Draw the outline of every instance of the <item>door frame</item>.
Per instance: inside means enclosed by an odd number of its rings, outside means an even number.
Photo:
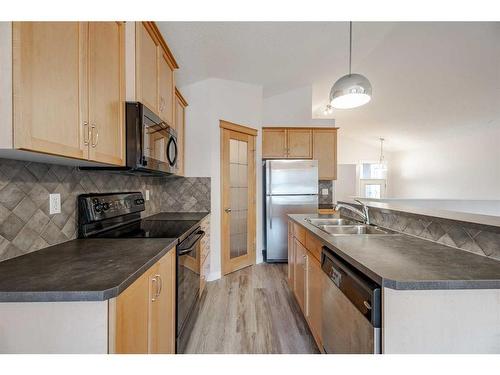
[[[237,270],[256,263],[256,167],[256,141],[258,130],[253,128],[237,124],[220,119],[220,183],[221,241],[221,270],[223,275],[233,272]],[[248,188],[249,196],[254,198],[249,200],[248,209],[248,217],[249,223],[247,237],[247,244],[251,243],[252,245],[248,247],[248,253],[251,261],[250,264],[245,263],[231,268],[229,256],[229,242],[225,240],[224,231],[230,229],[230,224],[228,216],[225,212],[224,201],[224,195],[227,194],[228,186],[224,187],[229,177],[228,173],[225,173],[224,166],[229,156],[228,152],[224,153],[224,142],[227,131],[237,132],[252,137],[253,143],[249,151],[254,156],[250,157],[253,162],[253,173],[249,176],[248,183]]]

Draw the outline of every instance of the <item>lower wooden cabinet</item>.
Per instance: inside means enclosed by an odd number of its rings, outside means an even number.
[[[321,336],[322,324],[322,291],[325,280],[325,276],[321,268],[321,251],[322,245],[321,241],[314,236],[303,227],[290,220],[288,223],[288,282],[294,294],[308,324],[312,334],[320,350],[322,351],[322,340]]]
[[[296,239],[294,241],[295,248],[294,283],[294,292],[298,302],[305,316],[307,316],[307,270],[308,256],[307,251],[303,245]]]
[[[293,224],[290,220],[288,223],[288,283],[291,290],[293,290],[294,286],[294,281],[295,261],[295,252],[294,241],[293,228]]]
[[[132,354],[157,353],[170,354],[175,353],[175,295],[176,273],[176,252],[174,248],[131,285],[114,300],[115,308],[110,310],[110,352]]]
[[[150,276],[150,302],[149,351],[151,353],[171,354],[175,352],[175,308],[176,298],[175,294],[176,282],[175,278],[176,270],[176,264],[175,249],[161,259],[151,271]]]
[[[322,292],[324,276],[320,263],[315,257],[310,256],[309,255],[307,265],[307,320],[313,335],[320,348],[322,347],[321,343],[322,315]]]

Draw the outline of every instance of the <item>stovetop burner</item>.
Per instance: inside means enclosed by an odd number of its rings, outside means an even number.
[[[186,220],[182,221],[166,220],[150,220],[146,219],[139,220],[123,225],[117,227],[113,229],[101,232],[91,236],[91,237],[104,238],[177,238],[184,234],[197,224],[197,221]]]
[[[131,192],[127,193],[85,194],[78,196],[79,238],[86,238],[90,237],[97,238],[177,238],[182,239],[189,234],[199,221],[199,214],[178,214],[160,213],[141,219],[141,214],[145,209],[145,201],[141,192]]]

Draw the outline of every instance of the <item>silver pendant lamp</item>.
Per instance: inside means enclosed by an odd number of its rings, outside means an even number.
[[[349,74],[343,76],[335,82],[331,89],[329,98],[331,107],[338,109],[348,109],[361,106],[369,102],[372,96],[372,88],[368,79],[364,76],[360,74],[352,74],[351,71],[352,43],[352,21],[349,24]]]

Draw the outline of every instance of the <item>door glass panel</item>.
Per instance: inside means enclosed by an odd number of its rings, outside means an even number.
[[[230,239],[230,258],[232,259],[247,254],[247,233],[248,185],[248,159],[247,161],[248,146],[247,142],[231,139],[230,142],[230,167],[229,169],[231,213],[230,218],[230,228],[231,232]]]

